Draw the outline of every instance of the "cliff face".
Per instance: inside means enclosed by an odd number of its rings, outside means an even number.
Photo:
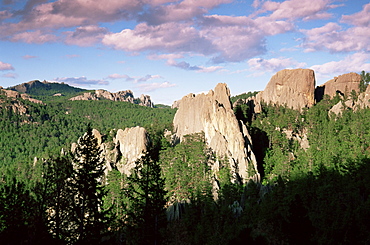
[[[318,87],[317,89],[321,89],[323,95],[328,95],[331,97],[335,96],[337,92],[339,92],[344,95],[346,95],[346,96],[350,94],[352,90],[356,91],[356,93],[359,93],[359,87],[361,80],[361,75],[352,72],[352,73],[343,74],[328,81],[324,84]]]
[[[259,104],[263,101],[267,103],[270,103],[278,105],[287,105],[287,107],[297,110],[300,110],[306,107],[311,107],[315,102],[314,98],[315,88],[315,75],[313,70],[309,69],[294,69],[290,70],[286,69],[278,72],[272,77],[264,90],[257,94],[255,99],[256,109],[255,107],[256,112],[260,112],[260,108]]]
[[[230,91],[225,84],[218,84],[213,92],[212,90],[207,94],[200,94],[198,95],[190,94],[182,98],[177,112],[174,119],[174,128],[176,137],[181,141],[184,135],[201,132],[204,132],[207,145],[214,151],[219,158],[227,158],[236,182],[239,180],[245,182],[252,177],[258,178],[257,164],[252,148],[251,140],[246,127],[238,122],[235,116],[229,99],[230,95]]]
[[[91,131],[98,142],[98,145],[102,151],[102,156],[106,165],[105,174],[107,175],[112,169],[116,169],[123,174],[130,175],[131,169],[135,167],[135,163],[147,150],[149,143],[149,138],[146,130],[142,127],[136,126],[138,127],[126,128],[125,130],[119,129],[116,134],[112,142],[102,142],[102,136],[98,130],[94,129]],[[71,150],[74,154],[77,145],[76,143],[72,143]]]
[[[130,170],[135,167],[135,163],[143,154],[143,152],[146,152],[149,144],[149,138],[146,130],[142,127],[137,126],[132,128],[126,128],[125,130],[119,129],[114,140],[114,142],[117,147],[122,158],[119,162],[116,163],[117,168],[120,172],[130,176]]]
[[[140,99],[134,98],[133,92],[131,90],[121,91],[114,93],[109,92],[105,90],[97,90],[94,92],[87,92],[77,96],[71,98],[69,99],[73,101],[76,100],[96,100],[105,99],[115,101],[123,101],[141,105],[144,106],[150,107],[154,107],[149,95],[141,95]]]

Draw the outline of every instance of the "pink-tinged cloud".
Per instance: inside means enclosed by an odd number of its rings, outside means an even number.
[[[333,0],[312,0],[308,1],[296,0],[286,0],[288,1],[278,2],[268,1],[263,3],[262,8],[259,12],[272,12],[269,17],[276,20],[289,19],[301,19],[305,20],[320,19],[326,19],[332,17],[332,15],[326,11],[337,6],[329,4]]]
[[[76,54],[68,54],[64,56],[67,58],[72,59],[80,57],[80,55]]]
[[[350,72],[361,72],[362,70],[366,71],[370,71],[370,54],[362,52],[358,52],[360,53],[355,53],[346,57],[342,60],[338,61],[334,61],[326,63],[319,65],[315,65],[311,67],[310,68],[314,70],[317,75],[321,76],[329,74],[333,74],[335,75],[342,74]]]
[[[2,20],[7,19],[11,17],[12,17],[12,15],[9,11],[5,10],[1,11],[0,12],[0,24]]]
[[[342,22],[349,23],[356,26],[364,26],[362,27],[370,26],[370,3],[367,4],[363,6],[363,10],[354,14],[350,15],[343,15],[341,19]]]
[[[152,55],[148,55],[148,59],[155,60],[159,60],[163,59],[168,60],[173,60],[177,59],[184,58],[184,55],[180,54],[159,54],[161,55],[155,54],[150,54]]]
[[[118,79],[132,79],[132,78],[125,74],[119,74],[115,73],[110,75],[106,78],[109,79],[115,79],[113,80]]]
[[[54,42],[58,40],[58,39],[55,35],[51,34],[45,34],[43,33],[39,30],[35,31],[29,31],[16,34],[10,39],[13,41],[21,41],[27,43],[34,43],[41,44],[49,42]]]
[[[335,23],[330,22],[322,27],[309,30],[300,30],[306,36],[303,40],[302,47],[304,47],[308,52],[312,51],[323,50],[328,50],[332,52],[340,52],[363,51],[370,51],[370,26],[362,27],[354,27],[346,29],[342,29],[342,27]]]
[[[167,62],[167,65],[176,67],[182,69],[186,70],[190,70],[195,71],[199,73],[209,73],[214,72],[220,70],[224,68],[223,66],[208,66],[210,67],[192,65],[187,62],[184,61],[178,62],[173,59],[169,59]]]
[[[25,55],[21,57],[24,59],[25,59],[25,60],[38,58],[38,56],[29,55]]]
[[[100,27],[94,25],[91,25],[87,26],[77,27],[75,31],[69,31],[62,33],[67,36],[66,37],[65,39],[65,43],[70,45],[87,46],[91,46],[101,41],[101,40],[108,31],[106,28]]]
[[[188,21],[196,17],[200,17],[205,14],[210,10],[222,4],[229,3],[233,0],[204,0],[200,1],[190,0],[181,1],[165,5],[158,6],[150,9],[140,15],[139,20],[144,21],[152,25],[157,25],[169,22],[173,22]]]
[[[107,34],[103,39],[103,44],[114,47],[115,49],[119,49],[130,52],[137,52],[150,50],[154,50],[160,52],[207,52],[207,50],[211,45],[206,39],[201,37],[197,29],[185,23],[177,23],[171,22],[156,26],[151,26],[145,23],[141,23],[136,26],[134,30],[129,29],[125,29],[118,33]]]
[[[147,75],[136,80],[135,82],[140,83],[140,82],[144,82],[154,79],[159,79],[163,77],[159,75],[148,75],[150,74]]]
[[[142,90],[142,91],[147,92],[155,91],[155,90],[164,88],[168,88],[176,86],[176,84],[172,84],[168,82],[165,82],[161,83],[146,83],[138,84],[138,86],[136,86]]]
[[[13,78],[14,79],[18,77],[19,76],[15,73],[5,73],[7,74],[3,74],[2,77],[9,78]]]
[[[251,70],[257,71],[276,72],[283,69],[296,68],[302,68],[306,66],[306,63],[302,62],[298,62],[294,60],[291,58],[275,58],[267,59],[257,58],[253,58],[248,61],[248,65],[250,66]]]
[[[14,70],[14,68],[11,64],[0,61],[0,71]]]
[[[99,79],[88,79],[84,76],[80,77],[66,77],[58,78],[54,79],[54,81],[59,82],[63,82],[73,86],[82,86],[101,85],[108,85],[109,83],[108,81]]]

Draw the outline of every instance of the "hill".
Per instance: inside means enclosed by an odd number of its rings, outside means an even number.
[[[36,80],[21,84],[8,88],[8,89],[16,91],[20,93],[27,93],[32,97],[44,101],[57,100],[61,97],[63,99],[68,99],[79,94],[80,93],[89,91],[84,89],[73,87],[67,84],[63,83],[49,82],[45,81],[41,82],[39,80]]]

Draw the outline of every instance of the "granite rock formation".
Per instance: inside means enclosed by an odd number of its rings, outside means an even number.
[[[286,69],[278,72],[272,77],[264,90],[257,94],[255,98],[250,100],[254,100],[255,106],[255,112],[260,113],[261,109],[260,105],[262,101],[273,104],[278,105],[285,105],[290,108],[297,110],[301,110],[304,108],[311,107],[315,102],[314,98],[315,88],[315,75],[313,70],[309,69]]]
[[[359,93],[359,87],[361,80],[361,75],[352,72],[352,73],[343,74],[328,81],[325,84],[318,86],[317,90],[321,90],[321,92],[317,94],[318,100],[322,99],[322,95],[327,95],[331,97],[335,96],[337,92],[338,92],[345,96],[349,95],[353,89],[356,93]],[[322,93],[321,98],[320,97],[320,93],[321,95]]]
[[[69,99],[73,101],[76,100],[98,100],[105,99],[115,101],[121,101],[128,102],[141,105],[144,106],[150,107],[154,107],[149,95],[141,95],[141,97],[139,98],[134,98],[133,92],[131,90],[121,91],[114,93],[104,90],[97,90],[94,92],[87,92],[77,96],[71,98]]]
[[[27,106],[20,100],[18,99],[28,100],[34,103],[43,104],[43,102],[39,100],[31,98],[28,94],[21,94],[16,91],[11,90],[7,90],[2,88],[0,90],[0,95],[2,95],[6,97],[11,100],[10,104],[8,100],[7,104],[5,99],[4,101],[0,96],[0,108],[6,108],[11,109],[14,113],[18,113],[22,115],[28,114],[27,113]]]
[[[329,110],[329,116],[332,112],[333,113],[337,116],[341,116],[342,112],[347,109],[351,110],[356,111],[360,109],[370,108],[370,86],[367,86],[366,91],[364,92],[359,94],[357,98],[348,97],[350,98],[344,101],[342,96],[342,100],[340,101]]]
[[[206,143],[217,156],[222,159],[226,157],[229,163],[230,168],[234,177],[233,181],[247,182],[251,177],[259,181],[259,177],[256,159],[252,150],[252,142],[246,127],[242,122],[238,122],[233,112],[230,100],[230,92],[226,84],[218,84],[213,92],[211,89],[208,94],[197,94],[199,95],[190,94],[182,98],[177,112],[174,119],[174,128],[176,137],[180,142],[185,135],[195,133],[204,132]]]
[[[131,168],[135,167],[135,162],[147,151],[149,143],[149,139],[147,131],[142,127],[137,126],[132,128],[126,128],[125,130],[119,129],[116,134],[112,142],[103,142],[103,138],[101,134],[98,130],[94,129],[92,130],[93,136],[97,139],[98,145],[102,152],[102,157],[106,165],[105,174],[107,175],[112,169],[116,169],[123,174],[130,175]],[[76,142],[71,144],[71,152],[74,153],[77,146]]]
[[[119,153],[121,156],[121,161],[116,163],[117,169],[122,173],[129,175],[132,168],[135,167],[135,163],[143,154],[143,153],[147,151],[149,143],[149,139],[147,131],[142,127],[137,126],[132,128],[126,128],[125,130],[119,129],[114,140],[115,145],[119,148]]]

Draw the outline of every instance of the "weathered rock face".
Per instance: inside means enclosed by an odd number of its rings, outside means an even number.
[[[241,126],[237,120],[232,109],[230,101],[230,91],[225,84],[218,84],[213,92],[211,89],[208,94],[200,94],[198,95],[190,94],[182,98],[177,112],[174,119],[174,126],[176,137],[181,141],[185,135],[195,133],[204,132],[207,145],[215,152],[218,157],[222,158],[227,157],[230,167],[234,175],[236,181],[240,180],[245,183],[249,178],[254,177],[258,178],[257,163],[253,152],[252,151],[251,139],[245,126]]]
[[[261,101],[278,105],[285,105],[290,108],[297,110],[300,110],[306,107],[310,107],[314,105],[315,81],[315,75],[313,70],[309,69],[294,69],[290,70],[286,69],[278,72],[271,78],[264,91],[262,91],[256,95],[255,102],[256,106],[255,111],[260,113],[260,109],[259,105]]]
[[[6,101],[3,101],[0,97],[0,108],[6,107],[7,108],[12,109],[14,113],[18,113],[22,115],[26,114],[27,112],[27,106],[19,100],[17,99],[22,99],[32,101],[30,102],[36,103],[43,104],[43,102],[39,100],[31,98],[28,94],[21,94],[16,91],[3,89],[0,89],[0,95],[4,95],[12,100],[12,102],[10,103],[2,104]]]
[[[370,108],[370,86],[368,86],[365,92],[359,94],[357,99],[356,97],[356,99],[350,97],[350,98],[345,101],[340,101],[329,110],[329,114],[330,116],[332,112],[333,113],[337,116],[341,116],[342,112],[347,109],[352,109],[350,110],[356,111],[360,109]]]
[[[147,132],[144,128],[138,126],[131,128],[126,128],[125,130],[119,129],[117,132],[115,137],[112,142],[102,142],[102,137],[101,133],[97,130],[93,128],[92,132],[97,141],[99,147],[102,151],[102,156],[106,165],[105,174],[107,175],[109,171],[113,169],[117,169],[123,174],[130,175],[131,168],[135,167],[135,163],[147,150],[149,143],[149,138]],[[71,152],[74,153],[77,146],[76,142],[71,144]]]
[[[346,95],[346,96],[350,94],[352,90],[356,91],[356,93],[359,93],[359,87],[361,80],[361,75],[352,72],[352,73],[343,74],[328,81],[324,84],[318,87],[317,89],[321,88],[323,89],[323,93],[324,95],[328,95],[331,97],[335,96],[337,92],[339,92],[344,95]]]
[[[143,93],[140,97],[140,100],[139,105],[148,107],[152,107],[153,108],[154,106],[149,95],[144,95]]]
[[[154,107],[149,95],[141,95],[140,99],[135,99],[132,91],[131,90],[121,91],[114,93],[104,90],[97,90],[94,92],[88,92],[71,98],[69,99],[73,101],[76,100],[95,100],[106,99],[114,101],[121,101],[128,102],[141,105],[143,106]]]
[[[126,128],[125,130],[119,129],[116,136],[114,142],[118,148],[119,152],[122,157],[121,161],[116,164],[117,168],[120,172],[130,176],[130,170],[135,167],[135,163],[143,154],[143,152],[146,152],[149,144],[149,138],[146,130],[142,127],[137,126],[132,128]]]

